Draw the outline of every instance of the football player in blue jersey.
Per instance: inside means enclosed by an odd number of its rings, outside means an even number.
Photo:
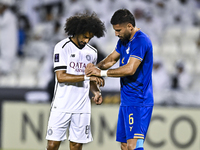
[[[121,101],[119,110],[116,136],[116,140],[121,143],[121,150],[144,150],[143,145],[149,125],[151,119],[154,102],[153,96],[152,81],[153,54],[153,50],[151,41],[149,37],[138,28],[135,25],[135,19],[128,9],[118,9],[113,15],[111,19],[111,23],[115,31],[115,35],[119,37],[118,42],[114,51],[110,54],[103,60],[95,66],[92,64],[88,64],[86,68],[85,72],[87,76],[96,75],[94,76],[109,77],[120,77],[121,89]],[[115,64],[119,60],[120,64],[119,68],[113,69],[108,69]]]

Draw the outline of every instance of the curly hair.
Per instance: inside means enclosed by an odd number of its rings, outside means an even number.
[[[95,34],[93,35],[99,38],[105,35],[104,33],[106,30],[104,23],[97,17],[96,13],[93,12],[90,16],[88,13],[83,14],[79,14],[71,17],[66,20],[65,29],[64,29],[68,36],[73,36],[83,34],[85,34],[87,32]]]
[[[134,28],[135,26],[135,19],[133,15],[129,10],[125,9],[120,9],[116,11],[113,15],[110,22],[112,25],[127,23],[131,23],[133,26]]]

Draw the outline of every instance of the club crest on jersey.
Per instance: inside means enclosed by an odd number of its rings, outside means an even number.
[[[55,60],[55,62],[59,62],[59,54],[55,54],[54,62]]]
[[[86,58],[89,62],[91,60],[91,56],[90,55],[86,55]]]
[[[127,54],[129,54],[130,48],[129,46],[128,49],[126,51]]]

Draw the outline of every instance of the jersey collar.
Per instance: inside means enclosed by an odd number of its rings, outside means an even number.
[[[71,39],[71,37],[69,37],[70,41],[80,50],[82,50],[85,46],[82,48],[78,47]],[[86,45],[87,45],[87,44],[86,43]]]
[[[134,35],[130,40],[130,42],[134,40],[137,35],[140,31],[139,29],[138,31],[136,31]]]

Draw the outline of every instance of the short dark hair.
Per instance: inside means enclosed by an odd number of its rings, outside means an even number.
[[[113,15],[110,22],[112,25],[127,23],[131,23],[133,26],[134,28],[135,26],[135,19],[133,15],[129,10],[125,9],[120,9],[116,11]]]
[[[64,29],[66,33],[70,36],[80,35],[81,34],[85,34],[87,32],[95,34],[93,35],[99,38],[105,35],[104,33],[106,30],[104,23],[97,17],[96,13],[93,12],[91,15],[87,13],[81,14],[76,15],[71,17],[66,20],[65,29]]]

